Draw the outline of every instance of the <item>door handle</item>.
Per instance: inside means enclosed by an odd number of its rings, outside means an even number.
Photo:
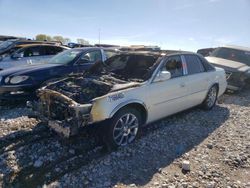
[[[187,85],[185,83],[181,83],[180,86],[181,87],[185,87]]]

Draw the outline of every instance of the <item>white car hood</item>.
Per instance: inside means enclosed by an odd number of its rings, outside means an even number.
[[[242,63],[234,61],[221,58],[213,57],[212,57],[208,56],[210,57],[205,57],[207,60],[208,61],[212,64],[216,66],[224,68],[225,70],[236,71],[240,71],[244,72],[250,69],[250,67]]]

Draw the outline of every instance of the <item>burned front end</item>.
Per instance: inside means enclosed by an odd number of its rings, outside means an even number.
[[[39,89],[37,93],[39,100],[38,102],[28,103],[29,106],[33,108],[37,115],[42,121],[47,122],[49,127],[56,131],[58,133],[65,137],[69,137],[74,135],[78,133],[79,128],[87,125],[92,123],[91,111],[93,104],[93,99],[104,95],[115,89],[114,85],[127,85],[128,82],[115,78],[109,75],[104,75],[96,77],[95,76],[86,78],[82,77],[72,77],[49,84],[43,88]]]
[[[40,97],[38,102],[32,104],[32,106],[41,120],[48,123],[48,126],[54,130],[58,133],[65,137],[69,137],[77,134],[79,128],[85,126],[91,122],[90,112],[91,110],[92,104],[80,104],[60,93],[49,89],[40,89],[38,92],[38,96]]]

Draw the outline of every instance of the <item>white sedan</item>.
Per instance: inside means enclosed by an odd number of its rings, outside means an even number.
[[[110,147],[116,147],[126,145],[134,141],[143,126],[167,116],[201,104],[204,109],[209,110],[216,104],[217,97],[223,94],[227,86],[226,78],[224,70],[220,68],[216,68],[210,64],[200,55],[193,53],[181,52],[164,54],[132,52],[130,53],[123,53],[112,57],[105,62],[95,65],[91,71],[82,75],[72,76],[49,84],[39,90],[38,94],[39,98],[39,102],[33,105],[38,111],[39,117],[44,120],[48,121],[48,125],[57,132],[67,137],[77,134],[80,127],[97,123],[102,122],[101,133]]]

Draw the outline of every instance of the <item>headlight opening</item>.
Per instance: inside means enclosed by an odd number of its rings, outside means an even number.
[[[15,76],[11,78],[10,78],[9,82],[12,84],[16,84],[26,81],[29,77],[30,76],[26,76],[22,75],[24,76]]]

